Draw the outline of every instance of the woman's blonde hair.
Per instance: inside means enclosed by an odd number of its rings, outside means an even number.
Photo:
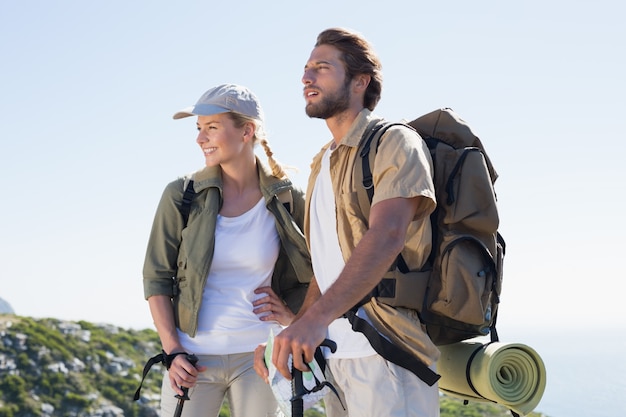
[[[262,147],[268,159],[268,163],[272,171],[272,175],[278,178],[283,178],[287,176],[283,166],[273,158],[273,153],[270,148],[262,121],[233,112],[228,112],[229,116],[233,121],[237,128],[242,128],[247,123],[253,123],[255,127],[254,138],[254,144],[259,143]]]

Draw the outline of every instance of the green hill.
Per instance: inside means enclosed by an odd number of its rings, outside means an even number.
[[[120,328],[107,324],[96,324],[82,321],[71,322],[54,319],[36,319],[11,315],[0,315],[0,417],[62,416],[91,417],[157,417],[163,368],[159,364],[151,370],[144,381],[140,400],[133,402],[133,396],[139,385],[145,361],[161,351],[159,339],[155,331],[148,329],[138,331]],[[466,405],[453,398],[442,396],[441,405],[441,417],[499,417],[512,415],[503,407],[487,403],[473,403]],[[305,417],[324,416],[322,408],[306,410]],[[228,405],[225,404],[219,417],[229,417]],[[533,417],[541,417],[544,415],[532,413]]]

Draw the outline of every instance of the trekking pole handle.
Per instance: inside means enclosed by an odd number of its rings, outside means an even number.
[[[320,345],[318,346],[324,347],[328,347],[331,351],[333,353],[335,352],[337,348],[337,343],[332,340],[328,339],[324,339]]]
[[[181,386],[182,392],[183,390],[183,395],[179,395],[179,394],[175,395],[175,397],[181,400],[189,400],[188,392],[189,388]],[[198,362],[198,357],[194,354],[186,354],[186,359],[195,367]]]

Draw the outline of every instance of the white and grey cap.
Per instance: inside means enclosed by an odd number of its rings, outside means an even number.
[[[174,114],[172,118],[177,119],[192,116],[208,116],[228,112],[235,112],[258,120],[263,121],[263,112],[256,96],[247,88],[239,85],[231,84],[223,84],[212,88],[202,95],[194,106],[188,107]]]

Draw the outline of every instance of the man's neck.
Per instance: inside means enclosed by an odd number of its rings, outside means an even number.
[[[328,127],[336,144],[339,144],[342,138],[347,134],[358,115],[363,108],[363,107],[359,108],[351,108],[326,120],[327,127]]]

